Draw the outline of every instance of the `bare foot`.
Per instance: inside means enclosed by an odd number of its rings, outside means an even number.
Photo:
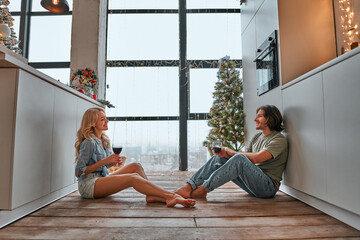
[[[192,190],[192,188],[190,184],[188,182],[187,184],[181,187],[174,191],[174,193],[175,193],[183,197],[184,198],[190,198]]]
[[[155,196],[146,196],[146,202],[149,203],[161,202],[165,202],[167,201],[163,198]]]
[[[190,199],[186,199],[179,195],[174,193],[174,194],[173,198],[166,200],[166,203],[167,207],[173,207],[177,204],[180,204],[184,206],[185,207],[192,207],[196,204],[196,200]]]
[[[203,185],[202,185],[196,189],[193,192],[192,190],[191,197],[194,198],[206,198],[207,194],[207,193]]]

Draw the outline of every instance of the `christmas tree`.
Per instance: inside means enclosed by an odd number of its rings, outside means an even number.
[[[214,88],[213,96],[214,100],[209,115],[211,118],[208,122],[208,126],[211,127],[209,134],[206,141],[204,141],[204,146],[208,147],[210,154],[213,155],[211,148],[213,141],[222,141],[223,146],[233,150],[238,151],[244,146],[244,133],[245,115],[243,111],[243,90],[242,79],[240,79],[240,72],[234,68],[236,68],[236,63],[228,59],[228,57],[220,60],[219,65],[219,70],[217,74],[218,80]]]
[[[8,0],[0,0],[0,45],[2,45],[13,51],[18,54],[21,54],[21,50],[18,46],[19,42],[17,39],[13,26],[13,22],[14,20],[9,12],[9,8],[7,7],[10,3],[10,1]]]

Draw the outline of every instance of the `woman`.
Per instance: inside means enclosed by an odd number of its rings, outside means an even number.
[[[175,193],[167,191],[149,182],[141,165],[136,163],[129,164],[121,168],[109,175],[108,168],[116,164],[121,164],[122,161],[119,155],[112,153],[108,137],[102,132],[108,130],[107,121],[104,110],[100,108],[90,108],[84,113],[80,128],[77,133],[77,139],[75,144],[76,152],[76,163],[75,174],[78,179],[78,188],[82,197],[87,198],[98,198],[105,197],[123,190],[127,188],[132,187],[139,192],[146,195],[146,202],[165,202],[168,207],[172,207],[177,204],[181,204],[185,207],[191,207],[195,205],[196,201],[192,199],[186,199]]]

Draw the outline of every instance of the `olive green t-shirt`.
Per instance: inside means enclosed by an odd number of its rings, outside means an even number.
[[[280,186],[280,182],[282,179],[282,174],[285,168],[287,160],[288,154],[288,144],[287,140],[284,135],[279,132],[275,131],[264,137],[261,133],[256,134],[250,141],[246,149],[246,152],[259,152],[262,150],[266,150],[270,152],[272,156],[272,158],[262,163],[256,165],[267,175],[271,178],[274,184],[276,189],[278,190]]]

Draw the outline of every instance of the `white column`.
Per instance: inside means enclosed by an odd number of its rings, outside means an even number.
[[[70,66],[71,70],[71,74],[80,69],[89,68],[94,70],[99,79],[99,82],[95,89],[95,93],[97,93],[99,99],[105,99],[105,70],[106,58],[105,60],[106,52],[106,28],[107,6],[107,0],[78,0],[73,2],[72,25],[71,54],[71,62]]]

